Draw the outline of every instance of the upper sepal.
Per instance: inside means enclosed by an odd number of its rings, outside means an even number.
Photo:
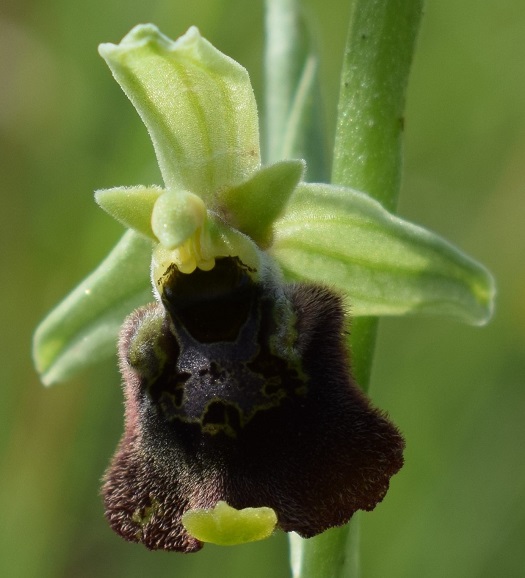
[[[153,142],[162,175],[167,188],[186,190],[207,198],[223,188],[244,181],[260,164],[259,137],[257,107],[247,71],[239,64],[219,51],[203,38],[195,26],[174,42],[165,36],[153,25],[137,25],[118,45],[100,44],[99,51],[110,67],[116,79],[136,108],[147,127]]]

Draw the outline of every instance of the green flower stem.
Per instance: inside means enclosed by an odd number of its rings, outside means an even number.
[[[332,174],[332,183],[342,185],[367,192],[391,211],[395,209],[400,188],[404,105],[409,73],[422,11],[422,0],[355,0],[352,13],[342,72]],[[337,528],[309,540],[302,540],[294,545],[295,567],[294,578],[354,578],[359,575],[358,550],[359,519],[354,517],[351,523],[341,528]],[[363,389],[368,390],[378,319],[364,317],[353,320],[351,346],[354,375]]]
[[[364,191],[379,201],[390,211],[395,210],[400,185],[402,166],[401,160],[405,95],[423,4],[423,0],[355,0],[343,65],[331,182]]]
[[[359,574],[359,564],[358,549],[354,545],[359,545],[359,513],[356,513],[348,524],[343,528],[332,528],[316,537],[306,540],[295,534],[290,535],[292,574],[294,578],[356,578]]]

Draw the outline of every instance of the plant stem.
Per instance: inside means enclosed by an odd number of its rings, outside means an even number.
[[[351,19],[342,72],[334,152],[332,182],[364,191],[381,202],[390,212],[395,209],[399,192],[402,167],[401,163],[405,97],[409,73],[422,11],[423,0],[355,0]]]
[[[342,70],[332,173],[332,183],[362,190],[379,201],[390,211],[395,211],[400,188],[402,168],[402,143],[406,89],[422,12],[423,0],[355,0],[352,14]],[[357,318],[353,323],[351,343],[354,375],[361,387],[368,391],[377,326],[377,319]]]
[[[422,11],[423,0],[354,0],[342,71],[332,173],[332,183],[346,186],[364,191],[381,202],[388,210],[395,210],[400,187],[402,164],[402,138],[404,123],[403,114],[409,73]],[[350,524],[340,528],[335,528],[310,540],[294,539],[292,546],[292,560],[294,564],[294,578],[356,578],[359,574],[358,540],[360,519],[355,515]],[[377,328],[377,318],[356,318],[353,322],[350,342],[354,376],[364,391],[368,390]]]

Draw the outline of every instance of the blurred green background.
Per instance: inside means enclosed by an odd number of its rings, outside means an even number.
[[[154,553],[120,540],[104,523],[98,483],[122,431],[122,399],[114,360],[85,373],[73,382],[47,389],[41,386],[30,361],[31,331],[46,312],[99,262],[123,231],[95,205],[92,194],[96,188],[161,182],[145,129],[97,53],[99,42],[117,42],[136,23],[152,21],[173,38],[195,23],[211,42],[249,68],[259,101],[262,94],[263,11],[261,1],[225,0],[151,0],[147,3],[136,0],[3,0],[0,10],[0,119],[2,303],[1,314],[0,481],[0,576],[8,578],[158,577],[283,578],[287,576],[287,541],[283,533],[261,543],[228,549],[210,546],[197,555]],[[428,0],[410,85],[406,116],[406,159],[399,213],[444,235],[487,265],[496,276],[499,289],[495,318],[486,328],[472,328],[439,318],[384,319],[381,324],[371,394],[377,404],[388,411],[407,437],[406,466],[394,479],[388,497],[374,512],[362,515],[362,562],[364,578],[525,577],[525,54],[525,6],[522,0]],[[349,0],[305,0],[304,5],[321,57],[322,84],[328,131],[332,136],[339,71],[350,6]]]

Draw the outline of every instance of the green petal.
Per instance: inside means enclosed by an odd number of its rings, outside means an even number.
[[[491,316],[495,291],[493,279],[485,268],[459,251],[439,236],[390,214],[378,203],[363,193],[341,187],[319,184],[301,184],[296,190],[284,215],[275,225],[275,238],[272,252],[289,278],[302,279],[325,283],[349,295],[352,315],[400,315],[410,313],[425,313],[449,315],[473,324],[484,324]]]
[[[149,279],[149,270],[152,248],[152,243],[132,231],[128,231],[98,268],[78,286],[44,319],[35,332],[33,344],[33,357],[44,384],[49,385],[69,378],[80,369],[114,353],[119,329],[126,315],[139,306],[153,300]]]
[[[98,204],[109,214],[126,227],[131,228],[143,235],[151,239],[156,241],[157,239],[153,231],[151,222],[153,209],[156,201],[165,192],[162,188],[154,186],[149,187],[139,186],[134,187],[122,187],[100,190],[95,193],[95,198]]]
[[[155,26],[149,24],[135,27],[118,45],[102,44],[98,50],[110,67],[115,77],[139,113],[147,127],[154,145],[161,171],[167,188],[172,189],[188,190],[205,198],[223,188],[243,181],[260,166],[258,122],[256,104],[247,71],[240,65],[220,52],[204,39],[194,26],[175,42],[162,35]]]
[[[248,180],[235,187],[226,189],[218,198],[220,209],[227,221],[231,226],[248,235],[264,248],[271,244],[273,223],[281,214],[293,191],[301,179],[305,166],[304,161],[297,160],[279,162],[259,170]]]

